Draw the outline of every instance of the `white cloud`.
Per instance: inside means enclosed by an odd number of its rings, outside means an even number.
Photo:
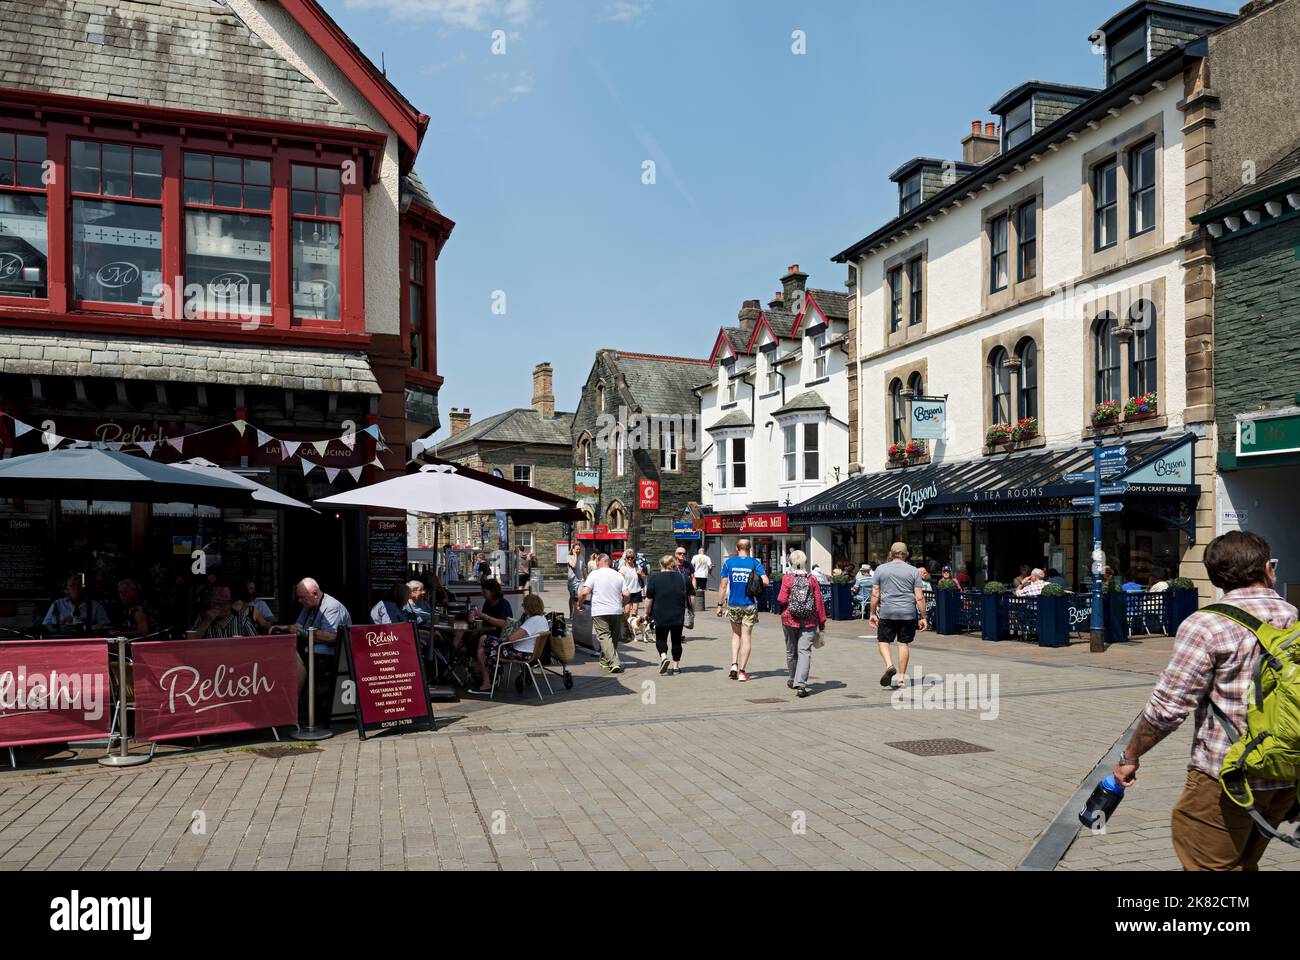
[[[434,21],[450,26],[478,30],[507,24],[518,25],[528,21],[534,11],[535,0],[345,0],[350,9],[383,11],[397,19],[413,21]]]
[[[495,98],[495,103],[499,104],[518,100],[534,92],[535,78],[531,73],[521,72],[516,74],[502,73],[494,75],[494,82],[499,85],[503,92]]]
[[[609,0],[606,6],[604,19],[617,22],[631,22],[649,13],[654,0]]]

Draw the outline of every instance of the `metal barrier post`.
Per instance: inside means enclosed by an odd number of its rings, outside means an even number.
[[[307,701],[308,723],[306,729],[298,728],[290,734],[293,739],[303,741],[317,741],[331,738],[334,734],[327,728],[317,730],[315,712],[315,627],[307,629]]]
[[[97,763],[107,766],[132,766],[147,763],[152,759],[150,754],[129,755],[126,725],[127,662],[127,640],[124,636],[117,638],[119,663],[119,690],[118,713],[120,748],[120,753],[108,755],[98,758]]]

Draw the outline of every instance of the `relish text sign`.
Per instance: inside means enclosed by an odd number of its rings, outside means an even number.
[[[363,738],[370,732],[388,730],[403,732],[433,728],[434,718],[428,697],[423,665],[419,654],[413,624],[353,626],[348,630],[348,651],[352,677],[356,685],[356,705],[359,733]]]
[[[297,723],[299,661],[292,635],[132,643],[131,649],[136,703],[137,738],[152,741],[289,725]]]
[[[0,746],[49,743],[104,737],[109,729],[111,711],[107,640],[60,640],[6,641],[0,644]]]

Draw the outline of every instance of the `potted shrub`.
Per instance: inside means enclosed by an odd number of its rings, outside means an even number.
[[[1035,438],[1038,434],[1038,420],[1035,416],[1020,419],[1011,432],[1011,438],[1013,442],[1019,442]]]
[[[960,633],[961,591],[960,586],[955,579],[941,579],[935,585],[935,596],[934,624],[936,632],[941,635],[954,635]]]
[[[986,442],[989,447],[995,447],[1009,442],[1012,436],[1012,427],[1008,424],[995,424],[989,428],[986,434]]]
[[[1158,399],[1155,390],[1128,400],[1124,409],[1124,418],[1126,422],[1138,421],[1152,418],[1158,416]]]
[[[1095,406],[1091,416],[1091,420],[1094,427],[1100,427],[1113,425],[1119,421],[1121,409],[1119,401],[1103,401]]]
[[[1199,594],[1191,580],[1182,576],[1170,579],[1167,594],[1167,617],[1170,635],[1176,634],[1183,621],[1199,608]]]
[[[1039,594],[1037,603],[1038,637],[1039,645],[1045,647],[1061,647],[1068,646],[1070,642],[1068,607],[1068,602],[1065,589],[1057,583],[1047,583]]]
[[[830,618],[836,620],[848,620],[853,619],[853,600],[852,591],[853,577],[846,573],[841,572],[833,576],[830,589],[831,593],[831,603],[827,612]]]
[[[1107,645],[1128,640],[1129,632],[1126,598],[1119,579],[1115,577],[1101,584],[1105,635],[1105,641]]]
[[[1009,635],[1008,619],[1005,600],[1006,588],[1004,584],[998,581],[988,581],[984,586],[981,598],[981,621],[982,639],[987,640],[999,641],[1007,639]]]

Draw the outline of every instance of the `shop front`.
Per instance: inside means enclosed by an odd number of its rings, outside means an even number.
[[[737,540],[745,538],[751,541],[751,555],[759,559],[769,572],[779,573],[785,570],[789,553],[797,549],[806,550],[806,535],[804,529],[791,526],[789,513],[777,511],[765,511],[740,514],[706,514],[703,518],[705,544],[714,563],[713,576],[715,580],[723,561],[736,553]]]
[[[624,529],[612,529],[603,525],[596,525],[590,530],[583,530],[576,533],[575,537],[583,546],[588,557],[595,553],[606,553],[615,558],[625,550],[628,539],[628,531]]]
[[[791,521],[812,527],[857,528],[851,562],[886,562],[892,542],[907,543],[914,563],[924,564],[936,577],[945,564],[968,575],[976,587],[992,579],[1009,584],[1027,568],[1057,569],[1073,589],[1085,589],[1091,580],[1092,484],[1078,476],[1091,470],[1093,454],[1091,445],[1064,450],[1035,452],[929,465],[855,477],[793,509]],[[1128,464],[1107,481],[1102,543],[1110,564],[1123,579],[1149,584],[1178,575],[1183,556],[1195,538],[1195,508],[1199,490],[1194,477],[1194,435],[1128,443]]]

